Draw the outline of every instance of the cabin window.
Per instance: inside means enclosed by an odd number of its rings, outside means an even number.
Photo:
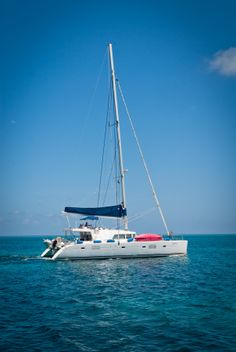
[[[156,245],[155,244],[151,244],[150,246],[149,244],[149,249],[155,249],[156,247]]]
[[[92,240],[92,236],[90,232],[80,232],[80,240],[83,241],[90,241]]]
[[[115,234],[113,237],[114,240],[117,239],[115,240],[120,239],[125,239],[132,238],[136,235],[130,234]]]
[[[113,237],[113,239],[125,239],[125,234],[115,234]]]

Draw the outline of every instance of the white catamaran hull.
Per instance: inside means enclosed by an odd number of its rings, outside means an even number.
[[[44,251],[41,256],[44,257],[48,257],[54,260],[69,259],[97,259],[120,258],[150,257],[166,256],[175,255],[185,255],[187,252],[187,245],[188,241],[184,240],[171,240],[167,241],[163,240],[164,241],[140,242],[119,242],[119,241],[112,243],[94,243],[90,241],[80,244],[74,243],[70,243],[59,249],[54,251],[49,248]]]

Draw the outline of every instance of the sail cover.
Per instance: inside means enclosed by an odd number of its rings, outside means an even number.
[[[69,207],[65,207],[65,212],[70,213],[80,214],[87,215],[94,215],[108,217],[113,217],[120,218],[126,216],[127,214],[126,208],[123,208],[121,204],[120,205],[110,206],[94,208],[85,208]]]

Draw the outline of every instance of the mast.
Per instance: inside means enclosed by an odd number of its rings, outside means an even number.
[[[117,98],[116,85],[116,81],[113,56],[112,46],[111,42],[108,46],[109,50],[110,64],[111,69],[111,73],[113,92],[114,104],[116,123],[116,127],[118,146],[119,162],[121,179],[122,193],[122,204],[125,209],[126,209],[126,204],[125,183],[125,175],[123,163],[122,147],[121,143],[120,126],[119,115]],[[124,225],[125,229],[128,229],[128,217],[124,215]]]

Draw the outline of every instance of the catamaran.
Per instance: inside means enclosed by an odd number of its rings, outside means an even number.
[[[119,204],[108,206],[98,206],[94,208],[65,207],[64,212],[66,215],[73,214],[82,215],[80,226],[70,226],[66,228],[64,236],[44,240],[46,248],[40,257],[53,259],[54,260],[71,259],[95,259],[118,258],[155,257],[175,255],[186,255],[188,242],[187,240],[176,238],[168,228],[150,174],[130,115],[118,80],[117,79],[115,73],[112,44],[108,45],[111,78],[112,96],[112,100],[114,115],[114,124],[117,146],[119,176],[117,178],[117,182],[121,187],[121,200]],[[137,234],[129,229],[128,222],[126,198],[125,185],[125,176],[126,170],[124,169],[121,139],[120,124],[117,94],[117,88],[119,89],[131,126],[144,166],[157,209],[158,209],[166,232],[164,236],[157,234]],[[118,228],[108,228],[97,224],[102,217],[120,219]],[[119,225],[122,221],[122,226]]]

